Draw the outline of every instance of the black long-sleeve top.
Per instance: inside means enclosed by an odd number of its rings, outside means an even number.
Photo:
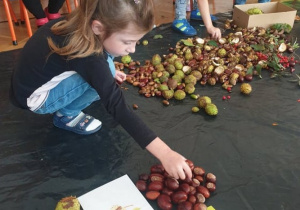
[[[39,29],[35,33],[28,41],[22,50],[20,54],[19,60],[13,73],[11,85],[10,96],[13,103],[19,107],[26,109],[28,109],[27,102],[27,98],[37,89],[54,77],[68,71],[75,71],[85,79],[98,93],[106,109],[113,117],[135,140],[143,149],[153,140],[158,136],[132,111],[126,103],[123,93],[113,77],[109,68],[109,65],[106,59],[107,54],[89,56],[84,58],[79,58],[68,60],[64,57],[54,53],[48,54],[51,52],[47,41],[47,37],[51,37],[54,42],[60,46],[64,46],[66,36],[58,36],[53,34],[50,29],[52,25],[58,21],[58,20],[50,22]]]

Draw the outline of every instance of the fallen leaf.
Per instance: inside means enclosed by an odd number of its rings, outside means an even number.
[[[194,46],[193,41],[189,38],[187,39],[181,39],[181,41],[185,44],[183,45],[190,46]]]

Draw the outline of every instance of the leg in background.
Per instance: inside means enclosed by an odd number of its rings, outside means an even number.
[[[186,14],[187,0],[176,0],[175,3],[175,19],[186,19]]]
[[[44,11],[41,3],[40,0],[23,0],[23,3],[29,12],[33,14],[36,19],[36,23],[37,27],[39,27],[43,25],[49,21]]]
[[[189,36],[193,36],[197,34],[196,30],[190,25],[186,18],[186,14],[187,0],[176,0],[175,5],[175,19],[172,24],[172,29],[185,35]]]
[[[194,0],[193,5],[193,9],[190,16],[190,19],[195,20],[202,20],[202,18],[198,7],[198,3],[197,0]],[[209,16],[211,16],[211,20],[214,21],[218,19],[214,16],[212,15]]]
[[[23,0],[23,2],[28,11],[34,15],[36,19],[46,18],[46,15],[44,11],[41,3],[40,0]]]
[[[51,15],[52,14],[58,13],[61,8],[65,2],[65,0],[49,0],[48,7],[48,11]]]

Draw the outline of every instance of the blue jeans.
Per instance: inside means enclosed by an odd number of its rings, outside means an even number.
[[[175,20],[182,19],[186,19],[186,14],[187,4],[189,0],[176,0],[175,3]],[[197,2],[197,0],[193,0],[193,10],[194,10],[198,9]]]
[[[235,0],[235,5],[242,5],[246,3],[246,0]],[[263,3],[270,2],[270,0],[258,0],[258,3]]]
[[[100,98],[96,90],[91,87],[80,75],[76,73],[60,82],[57,86],[50,91],[46,101],[38,110],[34,111],[35,113],[42,114],[53,113],[57,111],[61,114],[65,116],[77,116],[82,110],[88,106],[93,102],[100,99]]]
[[[187,3],[186,1],[188,0],[176,0],[175,5],[175,17],[176,21],[178,19],[186,19],[186,11]]]
[[[55,88],[51,89],[48,96],[46,101],[44,103],[39,109],[33,112],[40,114],[47,114],[57,112],[57,111],[64,116],[77,116],[81,111],[87,107],[93,102],[101,99],[95,89],[90,86],[80,75],[76,73],[65,79],[58,84]],[[113,57],[109,55],[107,60],[109,64],[110,69],[113,76],[115,76],[115,67],[113,61]]]

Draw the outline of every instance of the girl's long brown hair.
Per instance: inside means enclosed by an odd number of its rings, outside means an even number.
[[[50,37],[48,40],[49,45],[53,53],[68,57],[68,59],[81,58],[89,56],[93,54],[101,54],[103,51],[103,40],[111,35],[113,33],[125,29],[128,25],[130,23],[134,24],[139,32],[148,32],[153,28],[154,20],[154,6],[152,0],[81,0],[79,7],[75,10],[66,16],[66,19],[59,22],[52,26],[51,30],[55,35],[66,36],[66,41],[63,46],[58,46]],[[95,35],[91,27],[92,20],[99,20],[104,27],[105,32],[104,36]]]

